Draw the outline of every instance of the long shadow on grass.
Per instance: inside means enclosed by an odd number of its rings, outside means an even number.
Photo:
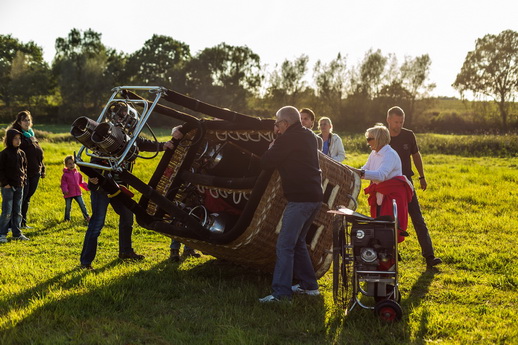
[[[409,342],[410,336],[408,322],[411,311],[420,305],[427,294],[434,277],[438,272],[438,269],[428,269],[422,273],[418,279],[410,289],[410,294],[402,300],[403,317],[401,322],[387,323],[379,320],[372,310],[364,309],[357,305],[350,311],[346,315],[344,306],[340,305],[335,305],[328,320],[328,339],[334,343],[385,344],[401,344]],[[420,339],[411,343],[415,344],[424,344],[423,338],[427,332],[428,314],[422,314],[420,322],[420,326],[413,338]],[[367,305],[374,306],[374,302],[371,297],[363,301]]]
[[[61,219],[46,219],[42,221],[42,226],[32,230],[24,232],[31,238],[36,238],[38,237],[56,233],[56,229],[68,231],[69,230],[73,230],[80,229],[84,232],[87,228],[87,224],[82,220],[78,217],[73,215],[72,217],[72,221],[68,221],[66,222]]]
[[[35,297],[46,296],[50,291],[61,288],[64,289],[71,289],[78,286],[87,274],[91,273],[91,271],[84,270],[77,266],[75,268],[59,274],[46,281],[39,284],[20,293],[9,296],[0,303],[0,314],[6,314],[13,310],[26,308],[29,304],[34,302]],[[96,273],[100,273],[117,265],[117,261],[114,261],[95,271]],[[66,278],[72,274],[74,275],[70,278]]]
[[[270,290],[271,275],[216,260],[203,261],[199,260],[188,260],[180,264],[173,265],[165,261],[143,270],[126,267],[119,267],[118,277],[110,277],[110,271],[117,263],[117,260],[93,272],[84,271],[67,279],[68,272],[55,277],[12,298],[17,305],[6,310],[24,307],[35,296],[45,293],[54,286],[59,286],[68,292],[64,297],[50,300],[35,309],[20,323],[0,334],[3,343],[28,343],[34,334],[43,334],[47,343],[115,343],[119,344],[136,343],[163,344],[309,344],[326,344],[325,309],[322,297],[306,296],[297,296],[292,304],[284,303],[269,305],[260,304],[257,299]]]
[[[429,268],[422,273],[411,288],[408,296],[405,300],[403,304],[403,309],[407,311],[408,315],[421,304],[424,299],[428,293],[432,282],[436,274],[439,273],[439,270],[435,268]],[[423,344],[425,343],[423,339],[428,331],[427,324],[428,326],[428,312],[425,311],[421,316],[419,327],[414,336],[417,340],[417,344]],[[408,320],[408,316],[404,319]],[[409,330],[409,327],[406,328]]]

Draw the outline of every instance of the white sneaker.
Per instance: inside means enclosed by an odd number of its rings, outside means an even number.
[[[14,240],[26,241],[31,240],[24,235],[22,233],[20,236],[12,237],[13,241]]]
[[[6,235],[0,235],[0,243],[7,243],[8,240],[7,239]]]
[[[266,303],[278,302],[282,301],[278,298],[272,295],[269,295],[259,299],[260,304],[261,303]]]
[[[292,285],[292,289],[293,293],[298,294],[303,294],[312,296],[316,296],[320,295],[320,291],[318,289],[314,290],[306,290],[301,288],[300,285],[301,284],[297,284],[293,286]]]

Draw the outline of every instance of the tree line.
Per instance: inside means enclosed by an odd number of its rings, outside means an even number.
[[[81,31],[73,28],[67,36],[55,39],[56,55],[50,65],[44,61],[42,49],[33,42],[24,43],[9,35],[0,35],[0,119],[10,121],[18,110],[28,108],[38,113],[39,121],[56,122],[70,122],[82,115],[97,117],[113,87],[123,85],[157,85],[166,87],[216,105],[252,115],[269,117],[280,107],[287,104],[314,109],[318,116],[330,116],[336,127],[345,132],[361,131],[376,122],[383,121],[386,109],[396,104],[402,106],[407,114],[407,125],[433,131],[440,121],[456,122],[460,129],[466,129],[466,113],[449,117],[433,111],[434,99],[429,97],[429,93],[436,85],[428,79],[432,62],[428,54],[415,57],[405,57],[401,63],[394,54],[384,54],[379,50],[368,50],[359,64],[349,66],[346,58],[339,53],[331,62],[317,61],[310,71],[308,56],[302,55],[292,60],[286,60],[269,71],[261,63],[260,56],[246,46],[234,46],[222,43],[193,54],[188,44],[163,35],[153,35],[138,51],[128,54],[107,47],[102,43],[101,34],[92,30]],[[466,60],[453,85],[462,94],[470,92],[486,99],[493,98],[499,116],[489,121],[490,127],[517,128],[518,124],[513,106],[518,90],[518,33],[507,29],[498,35],[487,35],[477,40],[475,49],[467,54]],[[494,107],[487,105],[471,111],[473,125],[488,128],[487,112],[494,112]],[[312,84],[308,82],[307,74],[312,74]],[[445,127],[452,129],[448,122]],[[486,109],[485,115],[480,109]]]

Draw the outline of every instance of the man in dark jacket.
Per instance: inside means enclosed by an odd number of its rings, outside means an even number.
[[[323,197],[321,171],[319,166],[317,142],[314,134],[308,129],[302,126],[299,112],[295,107],[287,106],[282,108],[276,113],[275,132],[279,135],[261,159],[261,167],[266,170],[277,169],[281,177],[284,195],[288,202],[283,214],[282,223],[276,246],[276,263],[273,276],[272,287],[272,294],[258,300],[262,302],[275,302],[284,299],[290,300],[293,293],[319,295],[318,285],[306,243],[306,236],[311,225],[322,204]],[[292,287],[293,277],[300,283]]]

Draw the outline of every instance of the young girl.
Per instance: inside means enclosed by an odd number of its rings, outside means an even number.
[[[21,132],[12,128],[7,130],[4,142],[5,148],[0,154],[0,182],[2,197],[2,213],[0,217],[0,243],[6,243],[9,224],[11,221],[13,239],[24,240],[30,240],[22,234],[20,230],[21,217],[21,208],[23,193],[23,188],[27,175],[27,162],[25,153],[19,148],[21,143]]]
[[[88,192],[87,183],[82,181],[82,175],[77,171],[73,156],[67,156],[64,160],[65,167],[63,170],[63,174],[61,180],[61,187],[65,200],[65,213],[64,220],[69,222],[72,200],[76,200],[80,207],[84,217],[87,222],[91,219],[88,213],[84,202],[82,196],[81,188]]]

